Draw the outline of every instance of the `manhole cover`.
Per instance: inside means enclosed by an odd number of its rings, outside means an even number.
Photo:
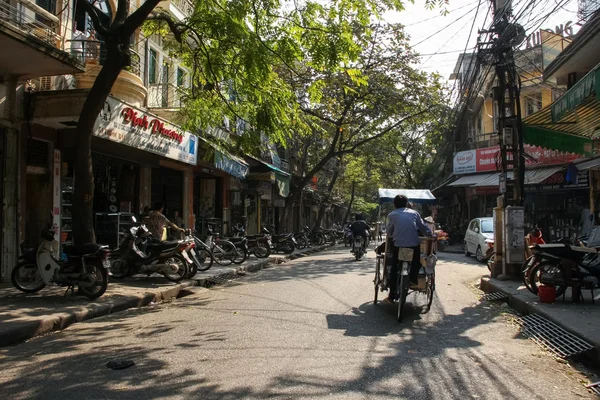
[[[524,336],[529,338],[542,347],[546,349],[558,358],[565,358],[594,349],[591,344],[565,330],[559,326],[545,318],[536,314],[531,314],[517,319],[516,323],[521,327],[521,331]]]
[[[508,299],[508,295],[502,292],[491,292],[493,293],[488,293],[482,296],[481,299],[483,301],[499,301]]]
[[[207,279],[206,282],[205,286],[207,287],[211,287],[217,285],[226,283],[240,278],[244,276],[246,274],[230,273],[227,273],[216,276],[212,277]]]

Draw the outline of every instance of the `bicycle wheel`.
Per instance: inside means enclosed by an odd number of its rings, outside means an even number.
[[[232,264],[237,255],[237,251],[235,246],[233,243],[226,241],[220,241],[219,243],[215,243],[212,249],[213,256],[215,260],[218,264],[223,266],[227,266]]]
[[[556,293],[556,297],[563,295],[568,286],[564,269],[561,265],[553,261],[545,261],[534,266],[529,275],[530,282],[532,293],[538,294],[538,288],[539,284],[547,284],[555,286]]]
[[[376,268],[374,282],[374,302],[372,302],[376,305],[377,304],[379,289],[381,281],[380,273],[381,269],[381,259],[378,258],[376,264]]]
[[[240,247],[236,246],[236,255],[233,261],[236,264],[241,264],[246,260],[248,256],[248,252],[244,246],[240,245]]]
[[[397,318],[398,322],[401,322],[403,317],[403,311],[406,300],[408,288],[408,276],[403,275],[400,269],[396,292],[397,296],[398,305]],[[405,285],[407,286],[405,290]]]
[[[435,289],[435,274],[433,273],[431,274],[427,274],[426,279],[426,286],[427,304],[427,308],[430,309],[433,300],[433,296]]]
[[[195,250],[196,256],[195,254],[194,262],[197,263],[197,271],[206,271],[211,268],[214,260],[212,253],[207,249],[201,248]]]

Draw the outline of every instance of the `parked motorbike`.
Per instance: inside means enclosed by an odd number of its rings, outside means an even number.
[[[344,245],[345,247],[349,246],[352,242],[352,235],[353,237],[352,231],[349,224],[348,226],[344,227]]]
[[[308,236],[306,235],[304,231],[300,232],[294,233],[294,237],[296,240],[296,248],[300,249],[301,250],[311,246]]]
[[[365,248],[364,239],[360,236],[355,236],[353,240],[353,244],[352,248],[351,253],[354,254],[356,261],[359,261],[365,253]]]
[[[597,288],[600,278],[600,254],[596,249],[579,246],[573,246],[563,243],[553,243],[551,244],[538,244],[531,247],[534,254],[529,261],[529,267],[524,272],[529,284],[528,288],[532,293],[537,294],[539,285],[543,284],[555,287],[556,298],[563,295],[568,287],[575,282],[578,287],[573,288],[575,301],[581,289],[587,289],[592,291]]]
[[[238,237],[242,237],[247,240],[247,252],[254,254],[258,258],[266,258],[270,256],[271,252],[271,241],[268,235],[263,234],[257,235],[253,235],[245,236],[245,228],[239,224],[233,228],[234,234]]]
[[[96,244],[87,244],[80,246],[64,246],[63,251],[66,255],[66,260],[57,260],[58,243],[54,238],[54,232],[50,230],[43,230],[41,237],[41,241],[37,249],[24,249],[24,243],[21,243],[21,255],[18,260],[18,264],[13,269],[11,275],[11,281],[16,288],[26,293],[35,293],[50,284],[54,284],[72,289],[77,286],[80,293],[93,300],[103,295],[107,288],[108,282],[108,274],[107,270],[110,266],[110,252],[107,246]]]
[[[162,242],[157,240],[153,240],[152,235],[144,224],[137,226],[132,226],[125,235],[119,247],[120,257],[112,261],[111,272],[113,277],[121,278],[143,272],[149,276],[154,273],[159,273],[169,280],[177,283],[189,275],[188,266],[194,263],[187,253],[190,244],[187,240],[168,241]],[[132,221],[137,222],[134,216]]]
[[[293,253],[296,247],[296,239],[292,233],[287,234],[273,235],[271,233],[267,228],[263,227],[261,231],[264,234],[268,236],[271,241],[271,252],[281,252],[285,254],[289,254]]]

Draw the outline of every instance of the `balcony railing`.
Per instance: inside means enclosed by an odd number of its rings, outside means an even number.
[[[59,19],[52,13],[46,10],[32,1],[24,0],[0,0],[0,23],[7,23],[26,33],[31,35],[45,42],[56,48],[60,39],[56,32],[56,28],[59,24]]]
[[[104,42],[98,40],[88,39],[76,39],[68,41],[70,44],[70,52],[73,57],[84,63],[97,63],[103,66],[106,58],[106,48]],[[131,65],[125,68],[125,70],[137,75],[137,76],[141,77],[140,55],[135,51],[130,49]]]
[[[194,4],[189,0],[172,0],[173,5],[175,5],[184,15],[189,17],[193,14],[194,10]]]
[[[181,108],[182,104],[183,90],[171,83],[163,83],[159,84],[150,84],[148,88],[148,108],[159,108],[172,109]]]

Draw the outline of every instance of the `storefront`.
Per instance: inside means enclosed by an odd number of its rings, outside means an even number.
[[[186,181],[197,160],[197,137],[162,119],[113,98],[109,97],[95,124],[92,142],[92,161],[95,187],[94,198],[95,229],[97,241],[115,247],[119,241],[119,231],[131,225],[131,216],[139,215],[146,206],[150,207],[157,202],[164,203],[166,216],[171,217],[176,209],[187,223],[191,216],[187,200],[189,195]],[[73,192],[76,184],[76,173],[73,169],[75,154],[74,129],[57,132],[57,141],[60,145],[60,206],[53,211],[60,227],[60,240],[62,244],[72,243],[71,217]]]

